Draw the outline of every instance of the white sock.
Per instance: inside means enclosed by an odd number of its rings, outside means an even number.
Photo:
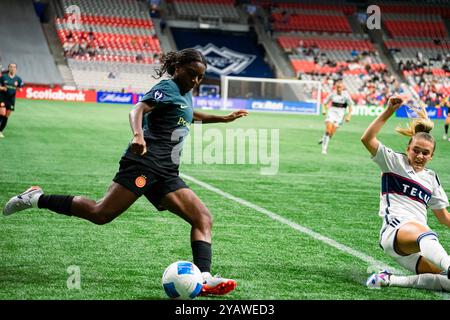
[[[450,266],[450,257],[442,246],[439,242],[437,236],[434,232],[431,231],[424,233],[418,237],[417,241],[419,245],[421,251],[421,255],[429,261],[444,271],[447,271]]]
[[[389,286],[397,287],[410,288],[424,289],[433,290],[439,290],[443,291],[450,292],[450,280],[446,276],[439,274],[435,274],[428,273],[424,274],[415,275],[407,276],[400,276],[390,275]]]
[[[327,149],[330,137],[326,134],[325,134],[323,138],[322,149],[322,151],[327,151]]]
[[[42,194],[37,194],[33,195],[30,199],[30,202],[33,208],[38,208],[38,202],[41,195],[42,197]]]

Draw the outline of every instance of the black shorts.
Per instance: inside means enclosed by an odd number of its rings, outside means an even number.
[[[15,109],[14,105],[10,105],[3,103],[5,102],[0,101],[0,107],[5,107],[7,111],[8,110],[14,111],[15,110],[14,107]]]
[[[119,170],[113,179],[113,181],[121,185],[132,192],[139,197],[143,195],[160,211],[168,210],[161,205],[162,199],[169,193],[184,188],[189,188],[183,180],[178,175],[162,177],[155,174],[148,168],[137,162],[122,157],[119,164],[120,164]]]

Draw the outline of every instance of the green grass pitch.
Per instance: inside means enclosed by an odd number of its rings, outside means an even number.
[[[161,275],[166,266],[177,260],[191,260],[188,224],[168,212],[158,212],[142,197],[129,210],[107,225],[97,226],[81,219],[63,216],[46,211],[30,210],[7,217],[0,217],[0,299],[166,299],[161,286]],[[231,124],[208,124],[204,128],[280,129],[279,169],[277,175],[260,175],[261,165],[182,164],[181,172],[268,210],[340,243],[392,266],[398,267],[378,246],[378,236],[381,220],[377,215],[381,174],[358,139],[373,118],[356,116],[339,130],[330,143],[328,155],[322,155],[317,143],[324,130],[323,117],[255,112]],[[232,201],[195,184],[187,182],[208,207],[214,216],[213,239],[213,271],[238,280],[238,288],[223,299],[276,299],[285,300],[340,299],[344,300],[425,299],[444,299],[443,295],[421,290],[392,288],[370,291],[363,285],[367,277],[367,263],[272,219],[255,210]],[[118,168],[118,162],[131,137],[128,119],[129,106],[18,100],[17,107],[0,142],[0,203],[2,207],[8,199],[32,185],[40,185],[46,193],[82,195],[95,199],[101,198]],[[437,121],[434,133],[438,141],[435,156],[429,167],[437,171],[446,191],[450,191],[450,171],[448,167],[450,143],[442,141],[443,121]],[[405,149],[407,139],[393,132],[395,125],[407,123],[405,119],[392,118],[380,134],[380,140],[397,151]],[[428,223],[438,233],[445,248],[450,251],[450,231],[439,225],[430,210]],[[68,266],[79,266],[81,274],[81,289],[67,289]]]

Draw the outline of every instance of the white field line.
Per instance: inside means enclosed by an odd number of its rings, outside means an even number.
[[[232,195],[208,184],[185,174],[179,174],[183,178],[192,182],[210,191],[220,195],[227,199],[228,199],[255,210],[265,215],[274,220],[289,226],[294,229],[315,239],[323,242],[341,251],[356,257],[364,261],[370,266],[374,267],[385,268],[394,271],[394,268],[388,266],[384,263],[373,258],[361,252],[344,245],[332,239],[322,235],[310,229],[300,225],[271,211],[261,207],[241,198]],[[395,271],[399,272],[401,271],[397,270]]]

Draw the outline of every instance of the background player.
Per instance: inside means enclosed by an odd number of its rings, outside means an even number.
[[[446,113],[446,116],[444,128],[445,131],[442,139],[450,141],[450,139],[448,136],[448,131],[450,123],[450,96],[447,96],[440,101],[439,107],[442,108],[444,113]]]
[[[166,73],[173,77],[168,80],[163,80],[154,86],[131,111],[129,117],[133,138],[121,160],[119,170],[103,199],[96,201],[79,196],[59,195],[45,195],[40,187],[32,187],[20,195],[12,198],[4,207],[5,216],[29,208],[45,208],[61,214],[83,218],[97,224],[106,224],[128,209],[142,194],[159,210],[168,210],[178,215],[191,224],[191,244],[194,262],[202,272],[205,281],[201,294],[213,294],[222,295],[234,290],[237,284],[234,280],[211,276],[210,271],[212,254],[211,241],[212,215],[204,204],[179,176],[179,157],[184,139],[189,134],[189,126],[194,120],[206,123],[223,122],[230,122],[247,115],[246,111],[241,110],[222,116],[211,115],[193,110],[191,89],[199,85],[204,76],[207,64],[204,56],[196,49],[184,49],[178,52],[170,52],[162,57],[162,66],[157,72],[159,78]]]
[[[326,99],[323,104],[323,115],[327,114],[325,122],[325,132],[322,138],[319,142],[319,144],[322,144],[322,154],[326,154],[328,146],[329,141],[335,133],[337,129],[344,121],[349,122],[351,118],[352,111],[353,101],[348,93],[343,91],[344,87],[342,81],[338,81],[336,85],[336,91],[330,94]],[[331,106],[332,107],[328,108],[328,104],[331,100]]]
[[[8,65],[8,72],[1,75],[0,78],[0,110],[0,129],[0,138],[4,138],[3,130],[6,128],[7,123],[12,111],[14,111],[15,105],[16,94],[17,88],[23,87],[23,82],[21,78],[16,75],[17,67],[16,63],[12,63]]]
[[[406,150],[406,154],[395,152],[378,141],[377,135],[386,122],[402,104],[402,99],[395,97],[390,97],[387,108],[371,123],[360,139],[382,171],[382,190],[379,214],[383,219],[383,223],[380,233],[380,245],[386,253],[402,266],[412,272],[419,274],[429,274],[425,276],[402,277],[392,276],[386,271],[370,276],[367,282],[368,287],[390,286],[404,286],[443,290],[450,290],[449,274],[450,270],[450,258],[445,250],[439,242],[437,234],[430,229],[427,224],[427,207],[431,208],[440,223],[450,227],[450,215],[446,209],[449,204],[447,196],[436,173],[426,168],[426,164],[432,159],[435,149],[435,140],[429,133],[434,125],[428,118],[424,107],[415,110],[420,118],[412,120],[407,129],[397,128],[397,132],[411,137]]]

